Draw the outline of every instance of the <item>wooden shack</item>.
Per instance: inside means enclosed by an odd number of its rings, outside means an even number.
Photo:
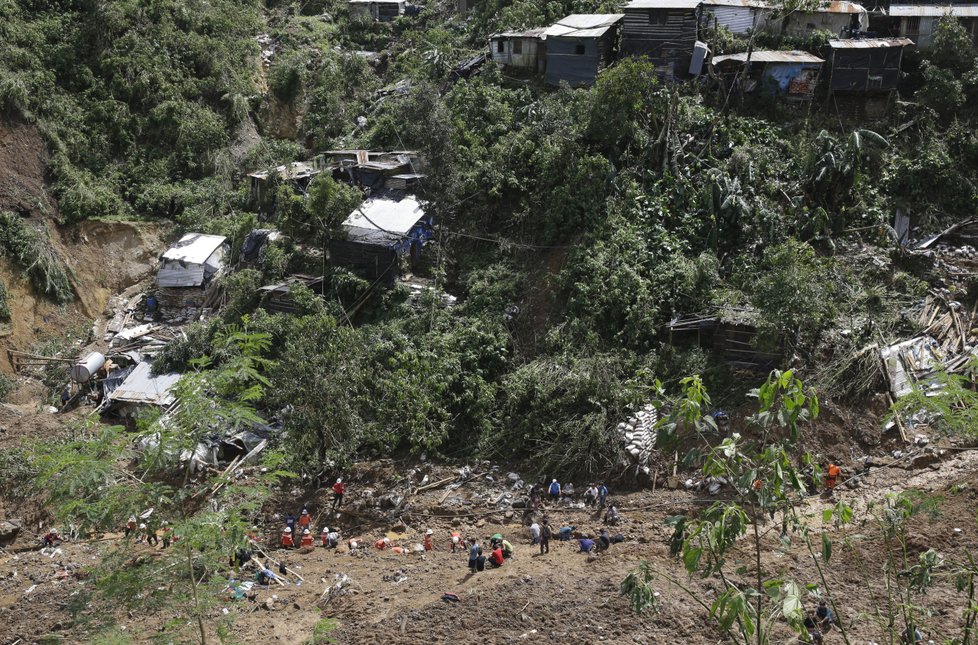
[[[688,77],[694,49],[698,40],[702,0],[632,0],[623,9],[625,16],[623,25],[622,50],[627,55],[646,58],[656,64],[668,79]]]
[[[813,97],[816,84],[824,60],[805,51],[752,51],[749,62],[747,53],[734,54],[714,57],[711,63],[717,76],[723,79],[725,86],[730,87],[735,83],[747,93],[755,92],[771,96],[777,96],[790,101],[810,101]]]
[[[829,86],[831,104],[840,114],[859,119],[879,119],[885,115],[898,87],[904,48],[914,44],[910,39],[905,38],[854,39],[830,40],[831,66]]]
[[[400,260],[405,257],[418,258],[423,246],[432,235],[430,216],[426,215],[419,201],[412,195],[387,195],[369,198],[341,224],[341,235],[331,239],[328,245],[331,265],[345,267],[371,281],[382,281],[391,287],[400,272]]]
[[[624,14],[573,14],[562,19],[544,31],[543,36],[546,40],[546,70],[545,79],[548,84],[555,85],[566,82],[572,86],[589,86],[595,82],[598,72],[617,60],[620,52],[621,27]]]
[[[857,32],[866,30],[868,26],[868,12],[862,5],[844,0],[834,0],[830,2],[823,2],[820,7],[811,11],[798,11],[790,12],[782,18],[779,31],[785,35],[800,37],[807,37],[816,31],[827,31],[840,36],[844,36]],[[771,31],[777,31],[772,24]]]
[[[712,350],[715,356],[725,361],[733,368],[765,372],[778,366],[783,356],[782,339],[763,338],[758,329],[756,311],[748,308],[729,308],[709,314],[691,314],[680,316],[668,323],[669,345],[695,345]]]
[[[220,236],[188,233],[161,255],[157,281],[156,298],[159,304],[161,315],[166,319],[193,319],[203,307],[210,305],[216,290],[217,278],[225,271],[225,260],[228,250],[225,236]]]
[[[919,48],[926,49],[932,45],[934,33],[938,23],[944,16],[952,16],[958,19],[971,36],[974,42],[978,43],[978,4],[958,3],[941,3],[915,4],[905,3],[897,4],[891,3],[887,12],[890,17],[898,21],[897,35],[913,40]]]
[[[546,67],[546,53],[545,40],[543,40],[544,28],[525,31],[511,31],[498,33],[490,36],[489,43],[492,60],[503,67],[543,74]]]
[[[304,274],[293,274],[281,282],[263,286],[258,289],[262,308],[270,312],[293,313],[298,309],[292,297],[292,289],[298,285],[308,288],[317,295],[324,296],[324,280],[322,276],[315,276]]]
[[[707,28],[724,28],[734,34],[742,35],[755,31],[760,31],[766,28],[774,10],[772,6],[761,0],[704,0],[701,9],[702,25]]]

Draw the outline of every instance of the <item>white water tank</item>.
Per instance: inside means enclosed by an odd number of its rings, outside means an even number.
[[[87,383],[92,377],[104,364],[106,359],[104,355],[98,352],[92,352],[81,361],[75,364],[71,370],[71,379],[77,383]]]

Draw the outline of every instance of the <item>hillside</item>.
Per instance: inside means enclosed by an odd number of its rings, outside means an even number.
[[[891,643],[918,627],[935,643],[974,641],[974,453],[978,404],[978,250],[978,49],[964,22],[925,14],[911,38],[900,10],[843,3],[601,2],[518,0],[423,3],[322,0],[0,0],[0,340],[0,612],[10,627],[0,642],[408,642],[698,642],[775,643],[811,640],[804,613],[826,600],[841,619],[824,642]],[[622,544],[590,557],[561,542],[551,556],[533,557],[525,527],[544,518],[596,535],[601,515],[572,505],[528,513],[530,485],[608,483],[625,516]],[[303,506],[342,535],[340,549],[284,554],[294,572],[248,599],[228,600],[229,556],[248,545],[254,525],[273,559],[284,518]],[[485,541],[497,530],[519,543],[517,559],[498,570],[465,577],[465,557],[443,552],[450,530]],[[345,552],[349,538],[392,538],[410,549],[430,526],[439,546],[427,556]],[[129,521],[182,538],[167,550],[121,535]],[[329,514],[330,488],[340,478],[349,485],[347,510]],[[351,576],[351,593],[319,602],[339,573]],[[69,536],[57,549],[38,550],[49,526]],[[838,465],[843,483],[833,498],[824,490]]]

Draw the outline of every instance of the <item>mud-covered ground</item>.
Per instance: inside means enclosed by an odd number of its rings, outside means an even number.
[[[349,505],[355,514],[329,515],[325,491],[309,498],[318,523],[329,521],[345,528],[342,547],[336,550],[268,551],[304,577],[305,582],[259,590],[255,600],[228,601],[219,606],[233,616],[240,643],[303,642],[322,618],[336,618],[335,642],[356,644],[431,643],[716,643],[722,640],[696,602],[667,578],[672,577],[708,605],[720,588],[714,580],[689,579],[668,552],[666,517],[693,510],[716,499],[700,492],[645,489],[611,493],[620,504],[626,522],[618,529],[628,540],[595,557],[578,553],[576,542],[554,542],[550,554],[541,557],[529,541],[521,509],[501,510],[494,505],[499,490],[507,490],[506,469],[495,470],[492,482],[481,476],[453,490],[441,488],[405,497],[398,522],[370,521],[371,500],[384,491],[395,472],[413,467],[386,462],[359,465],[350,475]],[[821,511],[831,503],[816,496],[806,500],[802,508],[812,526],[817,555],[823,529],[829,532],[835,545],[831,561],[821,564],[852,643],[890,642],[880,625],[889,614],[883,572],[886,552],[879,528],[870,516],[887,494],[913,488],[941,498],[934,512],[917,515],[910,522],[910,558],[932,547],[947,559],[961,559],[978,548],[975,512],[978,495],[978,451],[946,450],[943,455],[879,459],[892,465],[872,469],[859,487],[841,493],[858,510],[852,526],[839,530],[821,525]],[[87,583],[84,572],[116,538],[108,535],[100,541],[66,543],[53,558],[31,548],[35,536],[27,533],[0,556],[0,621],[5,625],[0,643],[28,643],[59,636],[63,642],[84,642],[92,636],[91,627],[73,623],[68,607]],[[912,602],[927,609],[920,619],[928,638],[939,643],[962,634],[964,597],[944,578]],[[778,527],[768,526],[762,563],[765,575],[821,586],[816,568],[802,542],[796,538],[788,548],[778,543]],[[516,544],[516,557],[501,569],[469,574],[465,553],[450,554],[448,547],[451,530],[483,539],[498,531]],[[637,617],[618,593],[620,581],[644,558],[659,570],[660,613]],[[357,557],[346,552],[345,540],[356,536],[370,542],[387,535],[410,551],[429,527],[435,532],[435,550],[424,557],[369,549]],[[119,624],[139,642],[158,636],[169,615],[118,615]],[[573,525],[583,532],[596,533],[601,524],[594,510],[553,508],[547,512],[554,526]],[[728,569],[745,584],[753,573],[753,556],[746,541]],[[323,607],[320,597],[339,573],[350,577],[349,593],[333,597]],[[265,542],[274,541],[279,525],[270,507],[263,531]],[[453,473],[450,469],[425,465],[430,482]],[[791,642],[792,633],[780,624],[774,642]],[[459,595],[456,604],[441,599],[446,591]],[[838,630],[827,635],[826,642],[842,642]],[[263,603],[274,595],[277,599],[268,610]]]

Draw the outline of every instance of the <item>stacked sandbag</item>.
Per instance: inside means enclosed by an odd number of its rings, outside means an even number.
[[[646,404],[625,422],[620,423],[617,428],[622,435],[626,452],[635,463],[643,466],[648,464],[656,441],[656,432],[655,428],[658,418],[658,411],[650,404]]]

